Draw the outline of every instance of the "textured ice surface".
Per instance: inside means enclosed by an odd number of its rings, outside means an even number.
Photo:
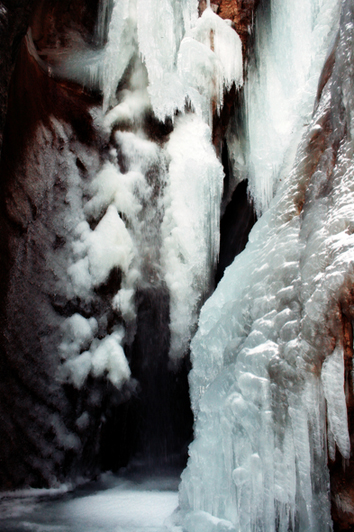
[[[109,136],[113,139],[109,156],[96,176],[86,187],[81,217],[71,245],[72,251],[67,272],[70,280],[69,291],[76,297],[89,301],[94,291],[109,282],[112,272],[118,271],[122,278],[120,288],[111,300],[111,308],[129,323],[135,319],[134,294],[139,288],[166,283],[170,293],[171,358],[177,359],[185,353],[195,328],[199,309],[210,288],[219,246],[219,213],[223,182],[223,171],[212,144],[210,127],[212,108],[222,108],[224,91],[243,83],[241,42],[236,32],[208,7],[198,20],[196,0],[170,1],[118,1],[100,3],[100,17],[97,32],[106,43],[101,51],[102,59],[97,68],[92,64],[92,76],[102,84],[104,98],[103,109],[94,112],[97,127],[103,137]],[[79,387],[88,374],[102,375],[105,367],[112,381],[120,382],[118,376],[113,379],[107,358],[99,357],[100,363],[89,366],[89,349],[66,363],[67,376]],[[149,141],[143,130],[144,118],[152,112],[162,121],[169,117],[175,120],[175,129],[163,145]],[[124,74],[125,80],[124,89],[116,91]],[[111,10],[111,18],[108,29],[106,19]],[[194,112],[184,110],[188,102]],[[181,115],[175,119],[177,109]]]
[[[219,208],[222,191],[223,171],[212,144],[211,128],[213,111],[221,112],[225,92],[243,83],[243,72],[241,42],[231,23],[218,17],[209,6],[198,19],[198,0],[100,0],[94,47],[74,46],[70,49],[48,51],[48,62],[38,55],[30,34],[27,39],[28,48],[41,67],[52,74],[74,79],[90,87],[103,89],[103,107],[92,111],[98,135],[104,143],[110,142],[110,152],[105,154],[100,170],[78,190],[80,178],[75,167],[73,174],[77,179],[69,189],[67,201],[74,202],[68,216],[75,219],[76,227],[72,231],[72,220],[63,222],[71,231],[63,250],[67,267],[57,284],[66,285],[66,297],[92,306],[94,295],[115,280],[118,287],[111,299],[110,309],[131,324],[135,317],[134,293],[143,287],[167,284],[170,291],[171,341],[171,355],[174,359],[182,356],[186,351],[197,320],[198,311],[210,288],[219,245]],[[61,352],[71,349],[73,359],[66,362],[61,377],[81,387],[89,373],[103,374],[104,367],[98,372],[89,366],[89,350],[78,348],[64,338],[60,345]],[[174,132],[160,144],[147,139],[145,120],[152,112],[159,121],[176,120]],[[69,133],[63,132],[63,138],[69,139]],[[113,375],[107,365],[108,375]]]
[[[352,64],[353,44],[352,32],[353,22],[349,2],[344,2],[340,33],[336,48],[333,72],[323,87],[320,101],[297,150],[294,166],[288,177],[284,176],[269,207],[251,231],[247,247],[226,271],[215,292],[202,308],[197,332],[192,342],[192,370],[190,380],[193,407],[196,417],[195,440],[190,447],[189,464],[184,473],[180,493],[180,503],[186,520],[198,510],[229,521],[241,532],[291,530],[324,532],[332,529],[328,491],[327,446],[332,457],[338,452],[346,459],[350,454],[344,384],[342,305],[347,305],[353,279],[353,214],[354,188],[353,143],[350,131],[352,126],[354,77]],[[198,523],[189,527],[192,532],[198,530]],[[333,23],[336,28],[337,18],[334,9]],[[264,121],[264,132],[270,124]]]
[[[343,348],[339,345],[325,361],[322,368],[321,377],[323,385],[325,397],[327,402],[329,430],[331,432],[330,442],[334,441],[344,458],[350,458],[350,444],[348,430],[346,401],[344,391],[344,357]],[[335,458],[335,447],[333,444],[329,446],[330,456],[333,461]]]
[[[151,281],[152,272],[157,283],[159,252],[156,244],[159,240],[160,211],[159,200],[149,180],[149,172],[154,171],[156,188],[165,178],[165,155],[159,146],[145,138],[142,132],[116,131],[114,138],[114,145],[98,173],[85,184],[85,197],[78,208],[78,216],[82,221],[78,223],[66,245],[67,275],[69,282],[65,285],[68,297],[78,297],[89,305],[98,290],[113,278],[120,279],[110,297],[110,308],[130,323],[135,317],[134,295],[137,287]],[[124,327],[115,327],[111,334],[106,334],[100,341],[97,336],[98,325],[89,338],[80,338],[94,323],[78,314],[64,320],[63,328],[64,336],[60,346],[62,358],[68,353],[74,358],[66,362],[59,371],[60,378],[71,382],[77,387],[81,387],[90,373],[96,377],[107,374],[110,381],[119,387],[129,379],[130,371],[123,351]],[[108,122],[100,118],[104,136],[107,127],[113,128],[119,118],[117,111]],[[119,167],[118,153],[124,160],[124,171]],[[145,111],[138,105],[138,114]],[[78,324],[83,328],[81,333]]]

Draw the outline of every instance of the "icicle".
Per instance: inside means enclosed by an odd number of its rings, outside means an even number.
[[[104,103],[103,105],[105,112],[115,99],[115,94],[119,83],[130,61],[135,53],[137,53],[136,40],[136,7],[133,0],[114,0],[114,3],[110,25],[107,44],[105,48],[102,70],[102,83],[104,98]]]
[[[148,90],[154,112],[157,118],[163,121],[168,117],[173,118],[176,111],[184,111],[186,100],[190,102],[197,113],[203,113],[204,118],[211,124],[210,110],[214,102],[219,112],[223,102],[223,92],[229,90],[234,82],[238,86],[242,84],[242,57],[241,42],[235,31],[209,8],[204,11],[201,18],[197,19],[197,2],[193,0],[185,0],[179,4],[166,0],[158,3],[154,0],[136,0],[136,7],[133,0],[128,4],[122,0],[115,0],[102,70],[103,74],[104,105],[105,111],[112,104],[118,83],[134,53],[140,52],[148,73]]]
[[[104,46],[107,40],[109,25],[111,17],[113,6],[113,0],[100,0],[98,8],[98,15],[97,19],[96,28],[95,28],[97,44],[100,46]]]
[[[324,391],[327,403],[328,421],[328,430],[331,432],[340,452],[344,458],[348,459],[350,456],[350,442],[348,430],[347,412],[346,401],[344,391],[344,356],[342,346],[337,346],[330,357],[327,358],[323,365],[321,375]],[[330,456],[333,461],[335,460],[335,455],[330,447],[331,454]]]

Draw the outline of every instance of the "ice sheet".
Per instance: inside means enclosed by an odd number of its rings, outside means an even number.
[[[178,505],[177,486],[178,478],[152,478],[145,480],[140,478],[137,482],[112,476],[108,474],[100,481],[84,487],[75,494],[68,494],[60,499],[60,490],[50,492],[45,490],[38,494],[36,489],[29,493],[13,494],[10,500],[3,496],[0,500],[0,521],[1,529],[5,532],[145,532],[177,532],[177,528],[169,524],[171,515]]]

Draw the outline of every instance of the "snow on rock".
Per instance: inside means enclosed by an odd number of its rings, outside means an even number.
[[[93,317],[88,319],[77,313],[64,321],[62,327],[63,333],[63,339],[59,347],[62,358],[67,359],[77,354],[89,346],[93,338],[97,332],[97,320]]]
[[[124,354],[124,351],[121,345],[124,334],[125,333],[121,330],[107,336],[96,345],[93,347],[92,362],[92,372],[95,377],[103,375],[107,370],[109,379],[115,386],[119,387],[130,378],[130,371],[129,366]]]
[[[62,382],[70,382],[79,390],[84,384],[86,379],[90,373],[95,377],[100,377],[107,374],[108,379],[119,389],[130,377],[130,369],[122,345],[125,331],[121,328],[100,340],[96,337],[97,331],[97,322],[93,317],[88,320],[78,314],[76,314],[71,317],[66,319],[63,325],[65,332],[64,339],[59,348],[65,363],[59,368],[58,377]]]

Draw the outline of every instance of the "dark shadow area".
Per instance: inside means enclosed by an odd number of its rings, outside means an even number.
[[[101,465],[102,469],[115,471],[127,465],[130,460],[143,471],[156,471],[172,468],[184,469],[186,463],[188,445],[192,439],[193,425],[193,417],[190,405],[188,380],[189,364],[188,359],[183,359],[177,369],[170,369],[168,356],[170,335],[169,330],[169,298],[167,289],[150,287],[137,293],[137,330],[132,345],[126,348],[126,353],[129,360],[133,378],[136,379],[136,389],[127,403],[111,407],[105,414],[100,447]]]
[[[220,227],[220,248],[219,261],[217,267],[215,278],[216,284],[219,282],[223,275],[225,268],[231,264],[236,256],[243,251],[247,243],[249,233],[256,221],[256,216],[254,210],[253,203],[247,192],[247,180],[243,180],[236,188],[232,195],[231,201],[227,206],[221,220]]]

